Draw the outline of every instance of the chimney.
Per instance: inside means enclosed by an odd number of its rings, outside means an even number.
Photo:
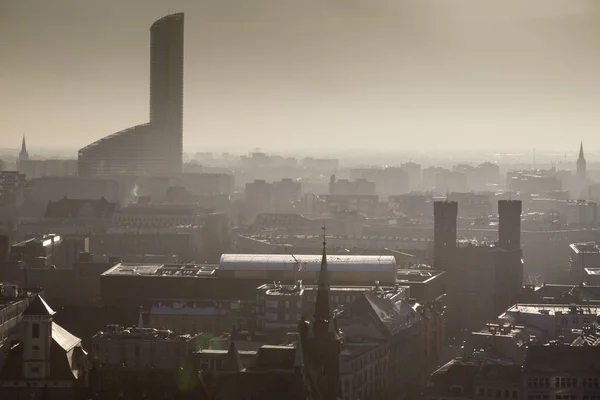
[[[506,250],[517,250],[521,249],[521,222],[522,202],[519,200],[499,200],[498,204],[499,218],[499,247]]]

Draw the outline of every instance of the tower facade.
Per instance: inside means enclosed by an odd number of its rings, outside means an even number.
[[[22,374],[23,378],[41,380],[46,379],[50,376],[52,335],[53,316],[55,313],[39,295],[33,299],[28,307],[22,315],[25,327],[24,332]]]
[[[134,126],[105,137],[79,150],[78,159],[78,172],[80,176],[101,176],[106,177],[129,176],[158,176],[162,175],[173,176],[180,174],[182,169],[183,100],[184,13],[179,13],[166,16],[153,23],[150,29],[150,122]]]
[[[521,222],[522,202],[519,200],[501,200],[498,202],[499,220],[499,239],[498,246],[503,249],[508,250],[521,250]]]
[[[581,141],[579,154],[577,162],[577,177],[583,180],[586,179],[586,170],[587,164],[584,155],[583,145]]]
[[[150,83],[150,124],[156,128],[157,139],[165,144],[163,150],[171,173],[176,174],[181,173],[182,163],[183,115],[183,85],[184,41],[184,14],[180,13],[167,16],[156,21],[150,28],[151,36]]]
[[[457,225],[458,203],[446,201],[435,201],[434,206],[434,268],[439,269],[446,270],[451,263],[456,249],[457,233]]]

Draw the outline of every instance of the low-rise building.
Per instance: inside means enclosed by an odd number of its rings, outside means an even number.
[[[592,400],[600,398],[600,347],[594,346],[574,346],[553,345],[549,346],[531,346],[528,350],[523,369],[523,399],[544,400],[550,399],[559,400]]]
[[[573,341],[578,335],[578,331],[582,330],[583,326],[595,321],[600,312],[600,306],[594,305],[583,306],[563,304],[516,304],[508,309],[505,313],[500,316],[499,320],[503,326],[522,326],[526,329],[528,333],[535,335],[540,341],[544,342],[561,338],[569,342]]]
[[[92,339],[92,345],[91,358],[95,369],[113,369],[117,367],[130,370],[137,370],[150,368],[174,371],[183,366],[189,355],[200,349],[202,334],[176,334],[169,330],[159,330],[151,328],[125,327],[116,325],[109,325],[104,330],[97,333]]]

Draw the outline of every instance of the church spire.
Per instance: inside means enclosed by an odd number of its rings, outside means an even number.
[[[581,179],[585,179],[586,177],[586,164],[587,164],[585,159],[583,147],[583,142],[581,141],[580,145],[579,156],[577,162],[577,176]]]
[[[19,154],[19,161],[21,161],[28,160],[29,158],[26,145],[25,135],[23,135],[22,139],[22,143],[21,150]]]
[[[318,280],[318,288],[314,316],[315,322],[327,322],[330,318],[329,298],[330,286],[326,250],[326,228],[323,226],[323,251],[320,272]]]

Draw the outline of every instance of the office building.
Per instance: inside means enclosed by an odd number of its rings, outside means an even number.
[[[80,176],[109,176],[132,175],[136,176],[159,175],[176,175],[181,173],[182,168],[183,100],[183,50],[184,16],[182,12],[161,18],[151,26],[150,67],[150,121],[107,136],[79,150],[78,172]]]

